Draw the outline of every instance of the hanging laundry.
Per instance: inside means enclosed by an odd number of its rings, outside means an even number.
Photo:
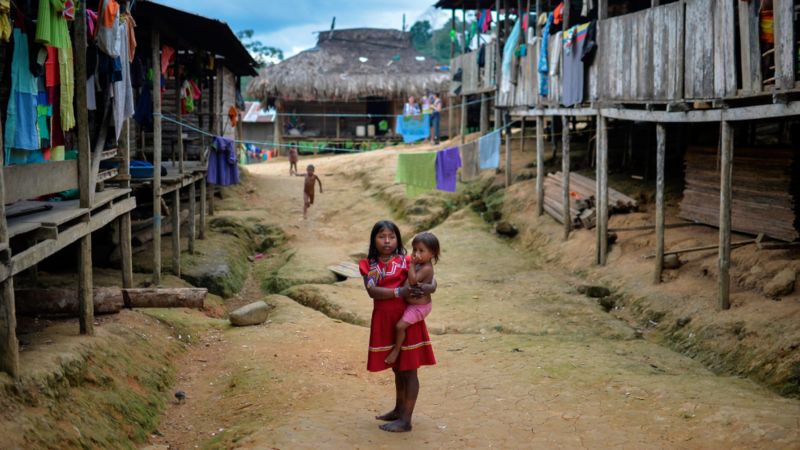
[[[101,7],[98,12],[98,26],[96,39],[99,50],[112,57],[120,57],[118,41],[121,37],[120,28],[120,8],[118,3],[114,0],[103,0]]]
[[[499,168],[501,135],[501,130],[497,130],[480,137],[478,142],[479,154],[479,165],[480,169],[495,169]]]
[[[233,140],[218,136],[214,138],[209,154],[207,180],[209,184],[224,186],[239,184],[240,180],[238,165],[238,159]]]
[[[396,133],[403,136],[404,143],[412,143],[420,140],[427,139],[430,135],[430,119],[429,115],[425,114],[423,115],[401,115],[397,116],[396,127]]]
[[[562,32],[560,31],[554,34],[550,42],[549,76],[548,99],[556,103],[560,102],[562,73],[562,61],[563,45]]]
[[[120,61],[121,67],[121,80],[114,83],[112,87],[113,93],[113,109],[116,138],[118,140],[125,120],[134,115],[134,99],[130,73],[130,62],[128,56],[128,39],[119,39],[118,42],[120,58],[115,58]],[[127,35],[127,22],[123,21],[120,26],[123,36]]]
[[[96,102],[96,96],[95,75],[91,75],[86,81],[87,89],[87,109],[90,111],[94,111],[97,109]]]
[[[90,9],[86,9],[87,27],[87,36],[90,40],[94,40],[96,37],[96,33],[98,18],[98,14]]]
[[[437,185],[436,172],[436,166],[437,152],[427,152],[423,153],[402,153],[398,155],[398,159],[395,180],[397,183],[406,184],[406,194],[410,197],[414,197],[422,193],[436,189]]]
[[[153,99],[150,86],[147,82],[142,87],[135,109],[134,116],[135,121],[146,130],[151,131],[153,128]]]
[[[521,21],[518,19],[514,24],[513,28],[505,43],[503,53],[501,84],[501,92],[508,93],[511,88],[511,70],[514,53],[521,31]]]
[[[38,13],[35,37],[37,42],[57,48],[62,49],[71,49],[72,46],[68,29],[67,21],[63,14],[65,1],[61,0],[39,1],[39,9]]]
[[[12,33],[12,27],[10,15],[10,6],[11,8],[10,0],[0,0],[0,42],[8,42],[11,37]]]
[[[461,145],[460,148],[462,165],[461,172],[461,180],[465,182],[473,180],[477,178],[480,170],[478,144],[478,140]]]
[[[485,9],[481,15],[481,33],[488,33],[491,27],[492,21],[491,9]]]
[[[192,87],[189,80],[185,80],[181,87],[181,92],[180,96],[181,102],[181,110],[182,114],[186,114],[194,112],[195,108],[193,92]]]
[[[235,129],[237,127],[238,121],[238,111],[235,106],[231,106],[228,111],[228,117],[230,121],[231,126]]]
[[[569,28],[564,40],[563,61],[562,104],[565,106],[573,106],[583,102],[584,92],[584,64],[582,60],[584,45],[586,41],[587,31],[589,24],[584,24]]]
[[[557,5],[553,12],[554,18],[553,23],[557,25],[561,24],[563,17],[564,2],[563,1]]]
[[[124,13],[124,19],[127,24],[128,55],[129,62],[133,62],[137,45],[135,34],[136,23],[133,17],[130,13]]]
[[[47,103],[52,106],[52,116],[50,122],[50,139],[51,153],[50,160],[63,160],[65,152],[64,146],[65,141],[61,124],[61,109],[59,106],[60,98],[60,79],[58,67],[58,50],[53,47],[46,47],[47,57],[44,64],[45,84],[45,88],[47,95]]]
[[[550,28],[553,21],[553,16],[551,12],[547,17],[542,33],[541,46],[540,45],[539,60],[537,66],[537,70],[539,74],[539,95],[545,97],[549,95],[548,76],[549,74],[548,57]]]
[[[175,54],[175,50],[171,47],[166,45],[162,45],[161,50],[161,71],[162,75],[166,74],[169,65],[172,60],[174,60]]]
[[[74,20],[75,14],[75,2],[72,0],[65,0],[62,14],[65,19],[69,21]]]
[[[61,124],[62,130],[68,131],[75,127],[76,122],[73,103],[74,95],[74,69],[73,52],[69,49],[59,49],[58,54],[60,85],[60,104]]]
[[[5,127],[5,164],[16,162],[21,163],[27,162],[27,152],[34,150],[39,150],[40,146],[37,130],[38,115],[37,106],[38,87],[36,81],[29,69],[28,41],[26,36],[19,27],[13,29],[13,51],[11,67],[11,83]],[[24,150],[21,157],[13,161],[11,149]]]
[[[436,189],[448,192],[455,192],[457,183],[458,171],[462,164],[458,147],[453,147],[437,152],[435,167],[436,167]]]

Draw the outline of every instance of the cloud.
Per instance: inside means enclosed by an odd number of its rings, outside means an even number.
[[[446,13],[439,11],[431,11],[433,0],[406,0],[401,4],[393,0],[316,0],[295,0],[285,1],[241,0],[229,1],[209,0],[159,0],[169,6],[227,22],[235,32],[246,29],[254,29],[256,38],[266,45],[281,48],[287,57],[314,46],[316,42],[315,31],[324,31],[330,28],[331,19],[335,16],[337,29],[361,27],[392,28],[401,29],[403,14],[406,14],[406,23],[408,28],[419,18],[431,19],[440,18],[439,23]]]

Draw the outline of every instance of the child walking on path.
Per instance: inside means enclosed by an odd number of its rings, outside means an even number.
[[[427,284],[432,282],[434,275],[433,263],[438,262],[440,251],[439,241],[436,236],[428,232],[423,232],[414,237],[412,241],[412,257],[408,269],[407,285],[417,287],[421,284]],[[432,301],[430,293],[419,297],[410,297],[405,300],[408,304],[401,319],[395,326],[396,336],[394,347],[385,360],[386,364],[392,365],[396,362],[406,337],[406,331],[408,327],[425,319],[432,310]]]
[[[382,430],[392,432],[411,432],[411,420],[420,388],[417,370],[420,366],[432,365],[436,363],[424,319],[408,327],[402,350],[393,366],[386,363],[386,354],[394,348],[395,338],[394,333],[396,323],[402,318],[407,305],[403,298],[431,295],[436,289],[435,279],[429,284],[422,283],[417,287],[412,287],[407,284],[410,257],[406,256],[399,228],[391,221],[379,221],[373,227],[370,237],[368,257],[360,261],[359,267],[368,295],[374,300],[371,320],[367,367],[370,372],[376,372],[391,368],[395,377],[396,402],[392,410],[375,418],[388,422],[380,426]]]
[[[298,150],[296,145],[293,145],[289,148],[288,157],[290,164],[290,170],[289,168],[290,176],[298,174],[297,166],[298,158],[299,160]]]
[[[307,220],[307,212],[310,206],[314,204],[315,188],[315,180],[319,185],[320,193],[323,193],[322,183],[319,177],[315,175],[315,166],[310,164],[307,167],[307,171],[305,175],[295,174],[297,176],[301,176],[305,177],[304,184],[304,201],[303,218]]]

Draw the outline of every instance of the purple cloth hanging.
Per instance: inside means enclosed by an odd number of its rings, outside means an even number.
[[[437,152],[436,163],[436,186],[438,190],[449,192],[456,192],[457,177],[458,171],[462,164],[458,148],[454,147]]]
[[[218,136],[214,138],[209,155],[207,178],[207,182],[214,185],[225,186],[239,184],[240,180],[238,164],[238,159],[236,154],[234,142],[230,139]]]

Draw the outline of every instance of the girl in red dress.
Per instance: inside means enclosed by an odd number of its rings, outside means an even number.
[[[371,322],[367,370],[375,372],[391,368],[395,373],[396,402],[393,410],[375,418],[389,422],[380,426],[384,431],[401,432],[412,430],[411,419],[419,390],[417,370],[422,365],[432,365],[436,363],[425,322],[421,321],[408,327],[400,354],[394,364],[390,365],[385,362],[388,353],[393,349],[395,340],[395,325],[402,317],[407,305],[403,298],[411,296],[418,296],[435,292],[437,282],[415,288],[406,285],[410,260],[403,246],[399,228],[392,221],[378,221],[371,231],[368,258],[360,261],[359,267],[369,296],[375,301]]]

